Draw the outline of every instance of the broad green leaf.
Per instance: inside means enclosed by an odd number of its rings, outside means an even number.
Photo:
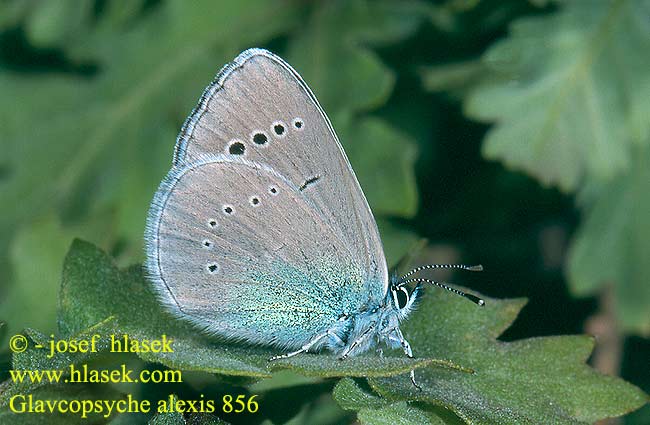
[[[546,184],[556,185],[566,191],[576,190],[584,179],[605,180],[628,168],[634,145],[647,144],[650,123],[647,119],[650,109],[650,56],[640,53],[650,51],[650,26],[647,21],[649,6],[644,0],[618,0],[594,2],[568,1],[560,3],[558,12],[540,17],[519,19],[512,24],[509,37],[491,47],[482,59],[492,69],[467,100],[466,111],[470,117],[495,124],[488,134],[483,146],[484,157],[500,160],[510,167],[524,171]]]
[[[648,266],[648,254],[650,250],[650,161],[650,149],[643,149],[636,154],[629,172],[614,179],[601,190],[601,196],[588,209],[586,220],[579,230],[572,245],[569,257],[568,275],[572,290],[578,295],[591,295],[607,284],[614,286],[616,312],[619,325],[626,331],[650,335],[650,270]]]
[[[119,271],[107,256],[90,244],[76,241],[70,250],[64,270],[59,324],[63,336],[77,331],[112,314],[118,319],[118,331],[136,338],[158,339],[163,334],[173,339],[173,353],[140,355],[143,359],[161,363],[174,368],[243,376],[265,377],[275,370],[286,368],[311,376],[369,376],[374,389],[392,403],[413,400],[447,408],[466,421],[481,423],[516,423],[521,420],[538,421],[548,417],[557,423],[589,422],[603,417],[620,415],[638,407],[647,401],[647,395],[619,379],[601,376],[584,364],[594,343],[589,337],[559,337],[537,338],[507,343],[495,340],[511,323],[524,303],[520,300],[504,301],[489,299],[488,306],[482,309],[448,294],[430,294],[403,328],[419,360],[411,361],[400,356],[379,358],[371,355],[340,361],[328,354],[299,356],[268,365],[267,359],[277,351],[222,343],[201,337],[195,330],[171,317],[161,309],[137,267]],[[436,412],[400,403],[386,407],[386,415],[408,414],[412,418],[440,416]],[[406,374],[412,368],[416,368],[416,377],[424,390],[420,392],[413,388]],[[365,412],[368,421],[380,420],[373,412]]]
[[[359,411],[358,416],[359,421],[363,424],[372,425],[393,425],[438,424],[445,424],[440,418],[431,418],[419,409],[409,406],[406,402],[402,401],[377,409],[363,409]]]
[[[273,370],[290,369],[309,376],[331,377],[346,376],[384,376],[403,375],[412,369],[426,366],[463,371],[462,367],[448,361],[423,358],[413,360],[406,358],[400,352],[393,352],[383,358],[373,355],[355,357],[341,361],[332,355],[304,355],[269,363],[267,359],[278,354],[278,350],[266,348],[227,344],[202,336],[191,326],[177,320],[163,310],[138,266],[121,272],[105,254],[90,244],[76,240],[73,244],[65,262],[60,298],[59,327],[61,335],[66,336],[80,332],[109,316],[115,316],[119,323],[119,332],[140,339],[159,339],[164,335],[173,339],[173,353],[138,353],[141,358],[148,361],[161,363],[172,368],[241,376],[268,377]]]
[[[83,27],[90,24],[92,17],[93,2],[90,0],[61,0],[59,1],[49,1],[41,2],[33,8],[30,18],[26,23],[26,28],[27,36],[34,45],[40,47],[45,47],[59,44],[65,42],[68,37],[77,32],[81,32]]]
[[[17,0],[6,0],[1,2],[0,3],[0,30],[5,30],[8,28],[16,26],[21,20],[25,20],[25,16],[27,16],[34,7],[34,3]]]
[[[64,232],[59,222],[54,217],[50,216],[34,222],[20,230],[11,248],[11,256],[10,260],[14,270],[14,285],[7,287],[7,293],[0,300],[0,317],[7,319],[10,331],[17,332],[26,327],[40,329],[47,332],[55,330],[55,324],[58,289],[60,285],[60,272],[63,255],[72,238]]]
[[[445,91],[450,93],[455,96],[462,98],[466,96],[477,84],[483,78],[486,71],[486,66],[482,61],[474,60],[467,60],[469,61],[448,64],[429,66],[420,70],[423,85],[426,90],[433,92],[438,92]]]
[[[359,410],[364,408],[373,409],[378,409],[389,405],[391,401],[366,391],[359,386],[357,382],[350,378],[343,378],[338,383],[334,389],[333,394],[334,398],[343,409],[350,410]]]
[[[293,387],[319,383],[324,381],[322,379],[313,377],[306,377],[289,370],[274,373],[273,377],[269,379],[257,381],[248,387],[249,391],[253,394],[275,390],[280,390]]]
[[[424,411],[404,401],[398,402],[394,402],[363,390],[356,382],[349,378],[343,378],[336,386],[333,393],[335,399],[343,409],[358,411],[358,418],[361,423],[366,424],[445,424],[446,422],[438,416],[433,413]]]
[[[355,170],[364,170],[358,176],[362,187],[374,212],[380,215],[388,215],[413,216],[417,208],[417,194],[414,167],[416,156],[416,150],[414,142],[407,136],[399,132],[383,121],[376,118],[352,119],[343,124],[340,135],[343,140],[347,140],[347,153],[351,159],[352,165]]]
[[[450,370],[424,368],[416,371],[416,378],[423,391],[417,391],[408,380],[398,378],[371,378],[370,382],[373,389],[386,398],[393,400],[414,400],[448,408],[469,424],[506,424],[539,423],[567,424],[590,423],[603,418],[622,415],[639,407],[648,401],[648,396],[637,388],[615,377],[604,376],[584,364],[593,347],[593,340],[586,336],[564,336],[533,338],[506,343],[495,339],[511,324],[524,304],[524,300],[506,300],[486,299],[486,307],[479,308],[463,299],[445,294],[430,294],[423,299],[419,308],[402,328],[417,357],[447,358],[475,370],[474,374],[465,374]]]
[[[345,111],[362,111],[381,105],[391,92],[395,78],[393,74],[365,44],[387,44],[397,42],[411,34],[416,30],[421,20],[423,11],[415,1],[376,1],[360,0],[338,1],[323,2],[314,7],[308,23],[298,35],[293,38],[289,48],[288,60],[301,74],[316,93],[320,102],[331,117],[336,118]]]

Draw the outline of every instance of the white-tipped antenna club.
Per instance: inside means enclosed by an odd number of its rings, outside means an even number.
[[[443,283],[424,278],[413,278],[405,280],[401,280],[398,285],[399,287],[406,285],[410,283],[415,283],[419,284],[424,283],[428,283],[439,287],[461,296],[468,299],[476,304],[480,306],[485,306],[485,301],[482,299],[472,294],[466,293],[457,289],[451,287]]]

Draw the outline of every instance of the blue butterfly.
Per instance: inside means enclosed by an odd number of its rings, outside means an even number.
[[[480,266],[430,265],[417,268],[401,277],[390,277],[376,222],[348,160],[327,116],[299,74],[278,56],[262,49],[249,49],[225,66],[201,97],[200,102],[185,123],[176,143],[172,169],[161,183],[149,211],[145,235],[147,256],[146,269],[163,304],[177,317],[188,320],[207,333],[235,341],[272,346],[291,351],[272,359],[286,358],[308,351],[328,350],[343,358],[360,354],[381,342],[412,357],[412,349],[400,330],[399,322],[409,317],[423,284],[435,284],[483,305],[483,300],[431,280],[411,276],[424,269],[445,267],[478,270]],[[409,284],[417,285],[411,293],[406,289]]]

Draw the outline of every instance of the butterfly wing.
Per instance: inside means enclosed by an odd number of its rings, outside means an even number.
[[[371,285],[370,292],[383,295],[387,292],[388,274],[384,254],[377,226],[366,199],[330,122],[313,94],[296,71],[282,59],[267,51],[259,49],[251,49],[242,53],[230,64],[224,67],[202,96],[198,106],[186,122],[177,141],[174,158],[175,167],[187,165],[205,154],[223,154],[234,157],[240,157],[265,165],[293,184],[313,206],[324,222],[346,242],[353,260],[363,268]],[[321,253],[313,252],[311,256],[318,258]]]
[[[341,313],[359,311],[368,301],[368,281],[349,244],[294,183],[267,166],[232,155],[207,155],[185,165],[173,169],[162,183],[152,205],[147,226],[147,269],[162,300],[172,312],[201,326],[211,333],[230,338],[275,345],[286,348],[296,348],[336,323]]]

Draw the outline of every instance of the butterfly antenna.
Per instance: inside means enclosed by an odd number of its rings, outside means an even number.
[[[461,269],[471,271],[482,271],[483,269],[482,265],[475,265],[451,264],[429,264],[417,267],[413,269],[401,277],[400,280],[403,280],[414,274],[423,270],[430,269]]]
[[[484,306],[486,301],[472,294],[469,294],[451,287],[445,284],[439,282],[424,278],[410,278],[412,279],[400,280],[398,285],[399,287],[406,285],[410,283],[418,283],[416,284],[424,283],[428,283],[439,287],[454,293],[468,299],[476,304],[480,306]]]

